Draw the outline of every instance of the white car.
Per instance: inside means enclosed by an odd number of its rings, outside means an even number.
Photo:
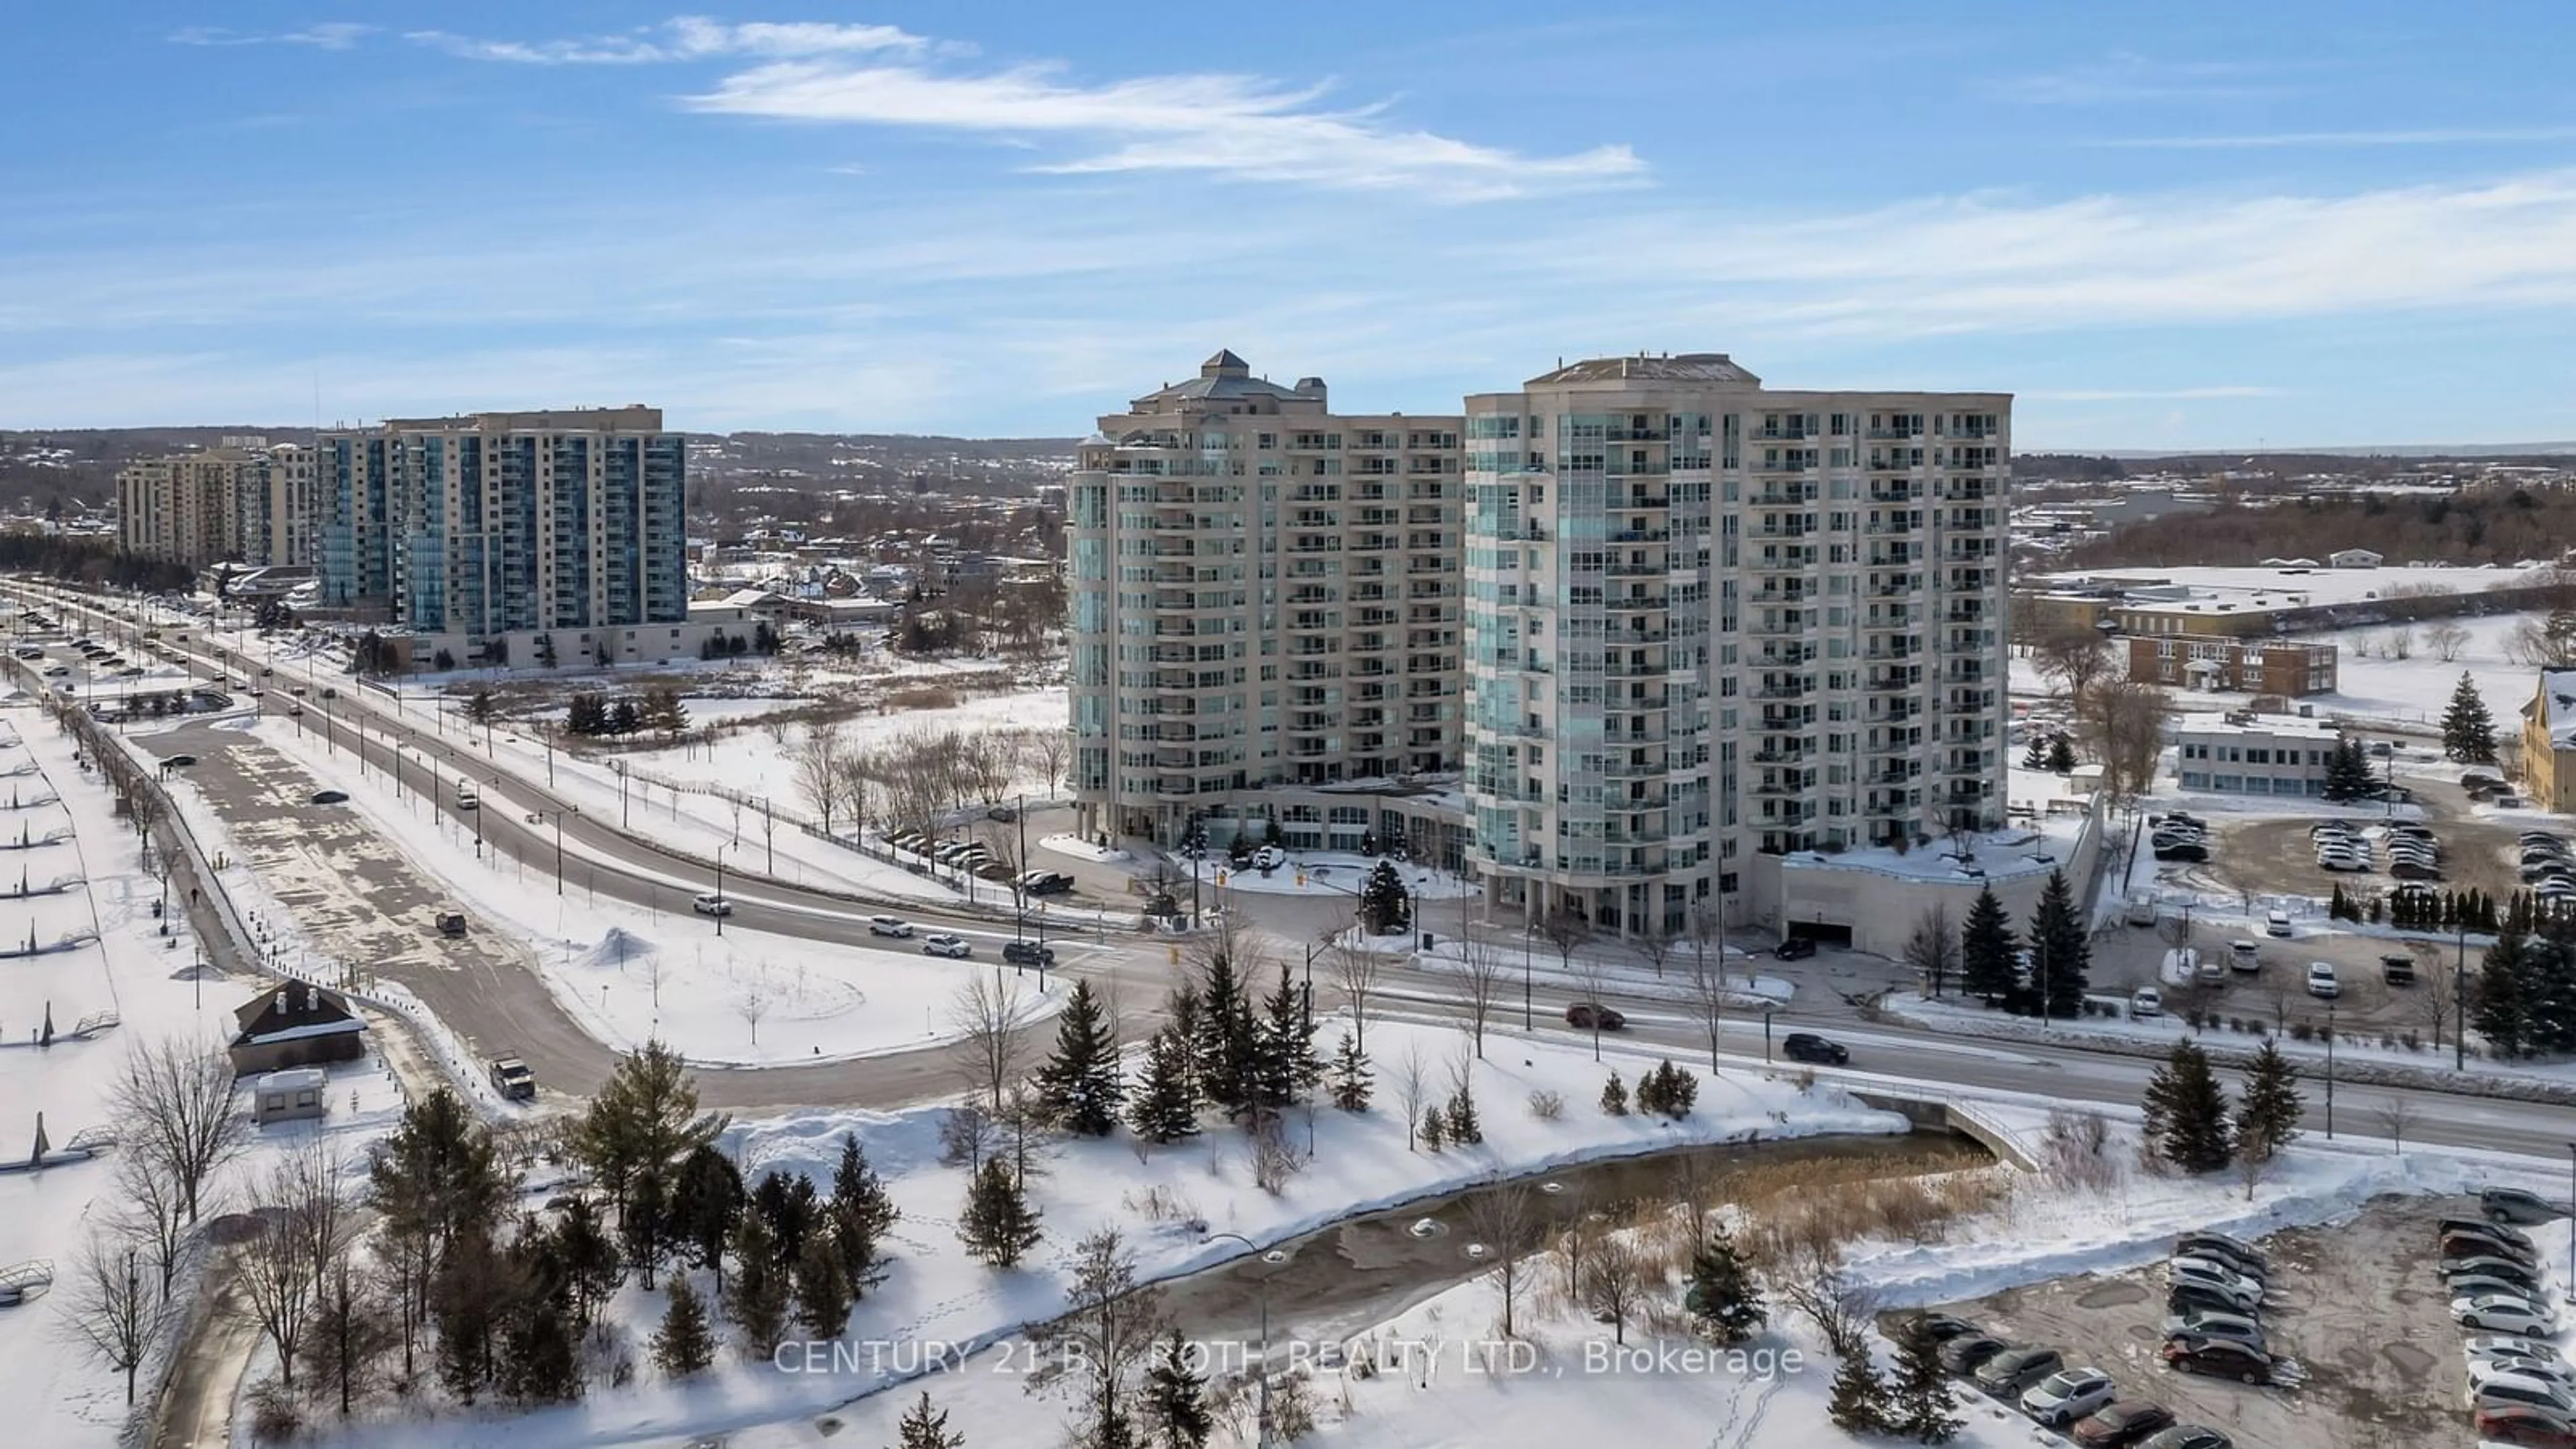
[[[2464,1342],[2464,1352],[2470,1360],[2488,1359],[2558,1360],[2561,1356],[2557,1346],[2541,1339],[2509,1334],[2474,1335]]]
[[[2214,1258],[2182,1254],[2171,1259],[2168,1266],[2170,1279],[2175,1285],[2191,1284],[2209,1287],[2225,1294],[2259,1303],[2265,1294],[2262,1284]]]
[[[2311,996],[2323,999],[2332,999],[2340,996],[2339,980],[2335,964],[2324,961],[2312,961],[2308,969],[2306,980],[2306,989]]]
[[[1282,849],[1275,846],[1264,846],[1253,852],[1252,863],[1256,869],[1274,870],[1286,864],[1286,856]]]
[[[880,915],[869,917],[869,928],[871,935],[883,937],[908,938],[914,935],[914,927],[910,922],[898,917]]]
[[[2160,990],[2152,987],[2141,987],[2134,992],[2131,1001],[2131,1016],[2141,1018],[2161,1017],[2163,1013]]]
[[[727,897],[711,893],[700,893],[693,897],[693,909],[699,914],[711,916],[729,916],[733,911],[733,904]]]
[[[971,955],[972,945],[961,937],[948,934],[936,934],[923,938],[920,949],[925,953],[952,958],[964,958]]]
[[[2021,1407],[2032,1419],[2052,1428],[2063,1427],[2089,1415],[2113,1401],[2117,1390],[2108,1375],[2090,1367],[2065,1369],[2049,1376],[2022,1395]]]
[[[2275,909],[2267,912],[2265,919],[2265,934],[2273,937],[2286,938],[2293,934],[2291,920],[2286,911]]]
[[[2450,1306],[2455,1321],[2465,1327],[2511,1334],[2548,1335],[2556,1331],[2554,1316],[2547,1308],[2519,1295],[2495,1292],[2452,1298]]]
[[[2503,1376],[2510,1375],[2541,1381],[2565,1390],[2576,1389],[2576,1366],[2569,1365],[2563,1358],[2554,1357],[2550,1359],[2473,1358],[2467,1361],[2466,1370],[2472,1398],[2484,1384]]]

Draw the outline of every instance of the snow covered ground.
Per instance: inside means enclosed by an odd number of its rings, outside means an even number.
[[[198,973],[195,946],[176,910],[167,937],[153,913],[162,885],[142,867],[138,838],[113,812],[113,799],[95,771],[74,766],[74,744],[35,708],[0,709],[0,773],[32,763],[28,794],[59,794],[56,804],[0,813],[0,821],[64,838],[26,851],[0,851],[6,891],[70,882],[63,893],[0,901],[0,938],[84,941],[71,949],[0,962],[0,1156],[24,1162],[41,1113],[45,1134],[58,1151],[86,1129],[111,1127],[111,1090],[129,1050],[173,1037],[220,1047],[252,985]],[[48,1259],[59,1277],[52,1292],[0,1311],[0,1400],[11,1414],[9,1442],[72,1449],[116,1443],[127,1416],[120,1376],[84,1358],[67,1336],[74,1259],[91,1226],[104,1221],[118,1198],[113,1149],[90,1161],[66,1161],[37,1172],[0,1172],[0,1267]],[[251,1150],[218,1183],[246,1181],[286,1149],[318,1136],[341,1154],[354,1156],[398,1111],[399,1090],[374,1055],[332,1068],[327,1119],[259,1130]],[[147,1403],[163,1366],[157,1353],[141,1378]],[[71,1037],[78,1022],[115,1019],[84,1040]],[[57,1036],[49,1048],[31,1044],[49,1014]]]
[[[1318,1432],[1299,1442],[1341,1449],[1466,1449],[1535,1444],[1707,1445],[1719,1449],[1804,1449],[1855,1442],[1829,1422],[1827,1407],[1835,1359],[1811,1325],[1773,1299],[1770,1321],[1740,1357],[1718,1352],[1706,1341],[1632,1320],[1620,1345],[1611,1329],[1549,1291],[1557,1267],[1542,1262],[1525,1275],[1514,1347],[1499,1336],[1500,1292],[1493,1274],[1448,1290],[1325,1348],[1291,1340],[1274,1350],[1282,1364],[1322,1364],[1310,1380]],[[2177,1231],[2209,1228],[2255,1238],[2287,1227],[2340,1221],[2379,1193],[2430,1194],[2512,1179],[2545,1189],[2557,1175],[2534,1163],[2516,1172],[2462,1153],[2388,1153],[2385,1142],[2293,1145],[2246,1202],[2239,1178],[2156,1177],[2135,1170],[2133,1128],[2115,1124],[2106,1153],[2120,1168],[2103,1190],[2050,1189],[2027,1179],[1997,1206],[1917,1242],[1874,1239],[1848,1245],[1845,1271],[1889,1308],[1952,1301],[2071,1273],[2116,1270],[2156,1262]],[[1062,1397],[1032,1397],[1011,1365],[1028,1361],[1028,1346],[1014,1341],[927,1380],[840,1409],[838,1437],[891,1443],[895,1421],[924,1389],[971,1445],[1046,1443],[1069,1414]],[[1957,1391],[1967,1449],[2013,1449],[2066,1442],[1963,1387]],[[778,1424],[734,1437],[736,1449],[806,1449],[819,1441],[811,1424]],[[2005,1129],[2036,1138],[2048,1116],[2043,1105],[1986,1108]],[[1893,1346],[1871,1334],[1882,1369],[1893,1368]],[[1652,1295],[1667,1308],[1680,1297],[1677,1282]]]
[[[1267,894],[1298,894],[1313,897],[1339,896],[1355,900],[1379,859],[1354,852],[1307,851],[1288,853],[1287,863],[1267,873],[1254,868],[1236,868],[1223,856],[1196,862],[1201,880],[1225,889]],[[1462,899],[1482,895],[1482,886],[1440,870],[1398,862],[1406,888],[1418,899]]]
[[[1693,1142],[1902,1130],[1902,1119],[1859,1106],[1838,1092],[1737,1071],[1701,1082],[1696,1113],[1676,1125],[1638,1116],[1610,1118],[1592,1109],[1606,1071],[1575,1044],[1523,1043],[1471,1069],[1487,1142],[1437,1153],[1409,1150],[1393,1082],[1408,1051],[1425,1058],[1435,1094],[1445,1096],[1461,1036],[1450,1028],[1373,1020],[1366,1036],[1379,1078],[1377,1108],[1355,1116],[1324,1107],[1312,1117],[1313,1159],[1274,1196],[1253,1185],[1244,1134],[1214,1125],[1187,1144],[1143,1148],[1121,1137],[1050,1145],[1029,1181],[1046,1237],[1022,1268],[993,1271],[966,1258],[953,1233],[967,1173],[937,1162],[936,1111],[815,1113],[737,1125],[729,1141],[751,1177],[771,1167],[827,1177],[844,1131],[856,1131],[903,1211],[889,1279],[857,1307],[847,1339],[885,1352],[855,1355],[838,1373],[786,1374],[737,1362],[730,1350],[700,1382],[672,1388],[646,1375],[628,1390],[599,1390],[588,1405],[528,1414],[503,1430],[489,1413],[377,1425],[352,1436],[367,1445],[483,1447],[502,1435],[523,1447],[678,1441],[811,1414],[907,1376],[926,1344],[978,1346],[1058,1311],[1069,1247],[1087,1231],[1114,1225],[1137,1247],[1143,1272],[1159,1278],[1231,1259],[1241,1246],[1207,1236],[1228,1231],[1268,1244],[1354,1213],[1470,1185],[1496,1171],[1516,1172]],[[659,1320],[659,1300],[628,1289],[618,1313],[640,1338]],[[1051,1442],[1027,1420],[1017,1431],[990,1426],[971,1441],[982,1446]],[[1541,1120],[1524,1105],[1532,1090],[1556,1090],[1571,1105],[1558,1120]],[[1290,1144],[1303,1149],[1309,1128],[1302,1110],[1287,1123]],[[1621,1055],[1613,1064],[1632,1080],[1654,1059]],[[1053,1408],[1031,1401],[1024,1410],[1052,1420]]]
[[[2302,701],[2315,704],[2321,716],[2329,711],[2380,718],[2438,724],[2463,671],[2472,678],[2502,730],[2516,723],[2515,711],[2531,698],[2535,685],[2534,670],[2509,658],[2507,644],[2527,615],[2503,615],[2406,626],[2384,625],[2294,636],[2299,641],[2338,644],[2338,691]],[[2454,661],[2442,661],[2427,635],[2446,622],[2468,634]],[[2407,635],[2409,658],[2393,658],[2395,635]]]
[[[856,1057],[916,1048],[950,1036],[949,1010],[964,971],[990,965],[923,956],[914,942],[873,949],[819,943],[731,926],[718,937],[712,919],[685,908],[686,893],[674,890],[670,910],[639,911],[621,902],[596,903],[577,887],[558,895],[548,874],[473,849],[473,835],[453,816],[431,811],[416,788],[398,797],[385,771],[359,772],[349,751],[333,753],[290,721],[269,718],[251,732],[302,766],[320,783],[347,791],[356,809],[482,920],[526,940],[542,976],[560,1003],[590,1034],[613,1046],[630,1047],[656,1037],[701,1064],[756,1065]],[[1031,1002],[1033,1016],[1049,1012],[1061,992]]]

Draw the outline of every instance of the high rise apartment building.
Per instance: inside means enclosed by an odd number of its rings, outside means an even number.
[[[373,429],[326,432],[317,440],[314,483],[318,504],[321,601],[325,607],[376,616],[446,647],[537,634],[567,655],[576,651],[660,657],[688,618],[685,558],[685,435],[664,430],[660,409],[631,406],[388,421]],[[670,625],[669,640],[638,626]]]
[[[234,500],[236,533],[244,562],[257,566],[310,567],[314,562],[315,501],[314,488],[314,451],[290,443],[266,447],[259,467],[242,475]]]
[[[198,567],[242,556],[238,498],[264,474],[264,458],[246,449],[222,448],[203,452],[137,460],[118,470],[119,546],[126,553]]]
[[[1460,768],[1460,425],[1457,416],[1335,415],[1320,378],[1285,386],[1254,376],[1243,359],[1221,351],[1188,380],[1138,398],[1083,444],[1068,489],[1075,780],[1082,830],[1176,842],[1204,815],[1279,815],[1278,796],[1309,792],[1310,803],[1285,808],[1331,815],[1354,835],[1379,823],[1360,802],[1321,804],[1312,792]]]
[[[1604,358],[1563,366],[1514,391],[1466,399],[1467,787],[1471,852],[1491,906],[1531,917],[1562,914],[1603,933],[1669,935],[1686,930],[1696,905],[1737,921],[1784,919],[1777,862],[1793,853],[1916,843],[1952,827],[1995,828],[2004,820],[2005,637],[2002,617],[2009,395],[1774,391],[1723,355]]]

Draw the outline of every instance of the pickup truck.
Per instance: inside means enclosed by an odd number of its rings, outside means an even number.
[[[506,1100],[520,1101],[533,1100],[536,1095],[536,1084],[533,1073],[524,1061],[512,1056],[494,1057],[489,1064],[488,1073],[494,1090]]]

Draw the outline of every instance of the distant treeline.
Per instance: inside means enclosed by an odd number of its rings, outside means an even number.
[[[0,572],[37,575],[92,587],[110,587],[156,591],[188,588],[194,576],[188,566],[122,553],[108,540],[27,534],[0,534]]]
[[[2299,500],[2254,509],[2229,502],[2208,513],[2160,516],[2132,523],[2065,551],[2061,568],[2098,568],[2254,565],[2269,557],[2306,557],[2322,563],[2334,551],[2362,546],[2380,553],[2388,565],[2437,562],[2461,566],[2555,559],[2576,544],[2576,491],[2514,488],[2445,496],[2368,495]]]

